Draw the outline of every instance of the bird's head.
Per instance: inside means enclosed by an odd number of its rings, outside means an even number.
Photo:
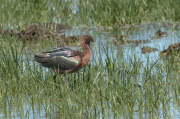
[[[94,42],[94,40],[92,36],[90,35],[83,35],[80,41],[82,46],[82,47],[86,45],[88,45],[91,51],[93,58],[93,62],[94,60],[94,54],[92,46],[92,42]]]

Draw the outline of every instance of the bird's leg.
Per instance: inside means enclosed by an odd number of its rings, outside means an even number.
[[[56,85],[56,80],[57,74],[53,76],[53,78]]]
[[[67,73],[67,70],[64,74],[63,79],[63,84],[65,84],[65,77]]]
[[[65,74],[63,77],[63,81],[62,79],[64,85],[65,83]]]

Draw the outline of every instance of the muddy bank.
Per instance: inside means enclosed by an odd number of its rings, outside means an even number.
[[[155,37],[151,37],[150,35],[150,41],[149,39],[143,40],[139,39],[133,40],[127,40],[130,38],[127,36],[121,35],[114,37],[113,36],[114,42],[112,42],[116,45],[124,45],[128,43],[128,44],[132,44],[132,46],[136,46],[135,47],[142,43],[151,43],[151,40],[155,39],[159,39],[163,37],[167,37],[168,33],[166,32],[162,32],[161,30],[157,30],[159,31],[155,32]],[[153,49],[151,49],[151,50],[155,50]],[[144,50],[143,50],[143,51],[147,52]],[[150,48],[149,50],[150,52]]]
[[[158,49],[149,47],[147,46],[146,48],[145,46],[141,48],[141,50],[143,54],[148,53],[154,52],[159,50]]]
[[[61,40],[63,37],[63,35],[59,34],[61,31],[61,30],[70,29],[71,27],[63,25],[63,24],[47,23],[43,25],[39,23],[38,23],[34,25],[31,25],[27,27],[23,30],[19,31],[8,30],[2,31],[0,32],[2,35],[3,36],[7,35],[14,36],[18,39],[16,40],[22,40],[26,41],[33,40],[45,40],[54,39]]]
[[[135,40],[129,40],[125,41],[128,43],[132,43],[134,45],[132,46],[137,46],[142,43],[151,43],[151,41],[147,39],[146,40],[142,40],[139,39]]]
[[[159,30],[155,33],[157,37],[163,37],[163,36],[167,37],[168,33],[167,32],[163,32],[160,30]]]
[[[166,32],[162,32],[161,30],[157,30],[159,31],[155,32],[155,36],[153,37],[149,37],[152,39],[160,39],[161,38],[169,36],[168,35],[168,33]]]
[[[167,56],[174,55],[178,55],[180,51],[180,43],[174,43],[176,44],[169,45],[168,48],[163,50],[160,54],[162,56]]]

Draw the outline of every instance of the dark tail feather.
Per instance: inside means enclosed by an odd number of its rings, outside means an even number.
[[[35,61],[40,63],[44,63],[49,61],[49,58],[44,58],[38,57],[34,57],[34,59]]]
[[[50,58],[47,54],[40,53],[36,53],[38,54],[35,54],[34,60],[37,62],[41,63],[48,62]]]

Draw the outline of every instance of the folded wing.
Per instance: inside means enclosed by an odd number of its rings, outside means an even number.
[[[60,48],[53,50],[55,51],[49,52],[44,52],[35,54],[34,60],[37,62],[41,63],[43,65],[41,66],[47,67],[53,69],[58,69],[62,71],[71,69],[77,66],[79,62],[79,60],[77,60],[74,58],[71,57],[76,57],[79,53],[80,55],[80,51],[75,50],[68,47],[62,47],[64,48]]]

